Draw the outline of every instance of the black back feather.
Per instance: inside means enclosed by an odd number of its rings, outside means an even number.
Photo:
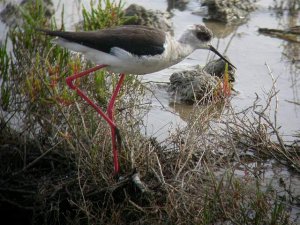
[[[43,32],[48,35],[63,38],[71,42],[74,42],[103,52],[110,53],[112,47],[118,47],[123,49],[137,56],[162,54],[164,50],[165,36],[164,32],[156,29],[144,26],[134,25],[128,25],[112,28],[104,29],[97,31],[74,32],[62,31],[54,31],[43,29],[36,29],[39,31]]]

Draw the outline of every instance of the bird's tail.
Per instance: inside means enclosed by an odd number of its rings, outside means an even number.
[[[61,31],[57,30],[53,31],[48,29],[40,28],[35,28],[36,31],[43,33],[46,35],[53,36],[53,37],[57,36],[61,36],[62,33],[64,33],[64,31]]]

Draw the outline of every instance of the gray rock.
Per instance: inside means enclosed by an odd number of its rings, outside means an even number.
[[[166,12],[162,12],[158,10],[147,10],[143,7],[139,5],[135,4],[131,4],[128,8],[124,10],[124,15],[127,16],[133,17],[132,19],[125,22],[126,25],[143,25],[157,28],[163,30],[163,31],[173,33],[173,27],[172,23],[170,19],[171,17],[170,13]]]
[[[168,91],[177,99],[184,102],[191,103],[195,102],[195,100],[204,100],[209,99],[213,96],[213,92],[218,82],[217,78],[211,75],[199,68],[195,70],[178,72],[172,74],[170,78],[170,85]]]
[[[22,7],[23,6],[30,1],[26,0],[21,0],[23,1],[15,2],[7,2],[7,3],[4,9],[0,13],[0,17],[1,21],[2,21],[9,26],[12,27],[16,25],[20,25],[23,21],[22,20],[22,16],[20,11],[18,7]],[[54,13],[54,10],[52,0],[44,0],[43,3],[45,7],[45,14],[47,17],[51,17]]]
[[[225,66],[226,62],[220,58],[216,60],[213,60],[207,63],[203,68],[203,70],[207,72],[209,74],[213,76],[217,76],[219,78],[223,78],[225,69]],[[235,69],[231,66],[229,64],[228,69],[229,81],[232,82],[236,81],[235,80],[235,76],[234,78],[235,73]],[[225,56],[224,58],[225,58],[230,62],[229,58]]]
[[[249,13],[256,9],[256,7],[254,4],[254,0],[204,0],[203,5],[208,7],[208,16],[210,16],[206,19],[220,21],[226,23],[240,22],[244,21],[247,17]]]
[[[220,59],[208,62],[203,68],[200,67],[196,69],[192,70],[185,71],[173,73],[170,77],[170,84],[168,88],[168,92],[170,92],[174,98],[178,99],[177,100],[189,103],[193,103],[196,101],[204,101],[211,100],[214,95],[217,86],[221,81],[223,77],[225,69],[225,62]],[[229,66],[228,70],[230,82],[234,82],[235,69]]]
[[[177,9],[181,11],[183,11],[187,8],[186,7],[190,0],[167,0],[168,5],[167,10],[167,11],[171,11],[173,9]]]

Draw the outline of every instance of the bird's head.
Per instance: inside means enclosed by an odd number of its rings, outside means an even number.
[[[230,65],[236,68],[233,64],[232,64],[214,48],[211,44],[212,38],[213,40],[213,35],[212,31],[205,26],[206,25],[197,24],[196,25],[192,25],[188,27],[188,28],[179,40],[182,43],[190,45],[192,48],[197,49],[205,49],[209,50],[213,52],[225,61]]]

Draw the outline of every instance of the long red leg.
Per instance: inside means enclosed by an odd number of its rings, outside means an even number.
[[[110,120],[114,122],[113,114],[114,106],[116,99],[117,96],[120,90],[125,77],[125,74],[121,73],[123,74],[120,74],[119,80],[114,91],[107,108],[107,114]],[[114,164],[115,174],[118,174],[119,170],[118,154],[117,147],[116,136],[116,132],[118,132],[116,126],[110,126],[111,128],[112,144],[113,150]],[[121,145],[117,146],[120,147],[120,146]]]
[[[103,112],[101,108],[85,95],[83,91],[81,91],[78,87],[73,84],[73,81],[79,78],[90,74],[91,73],[103,68],[107,66],[108,65],[99,65],[87,70],[70,76],[66,78],[66,82],[69,87],[77,92],[78,95],[82,98],[98,112],[107,122],[110,125],[112,137],[112,142],[114,161],[114,172],[116,176],[119,172],[119,166],[117,149],[116,140],[116,126],[113,120],[113,113],[112,115],[114,105],[117,95],[120,90],[123,81],[125,76],[126,75],[122,74],[121,73],[119,81],[113,94],[109,103],[107,111],[107,115]]]
[[[96,110],[107,122],[110,126],[115,126],[115,125],[111,119],[103,112],[99,106],[98,106],[90,99],[76,86],[73,83],[74,80],[79,78],[90,74],[91,73],[103,68],[107,66],[108,65],[99,65],[97,66],[87,70],[70,76],[66,78],[66,82],[69,87],[77,92],[78,95],[82,98]]]

